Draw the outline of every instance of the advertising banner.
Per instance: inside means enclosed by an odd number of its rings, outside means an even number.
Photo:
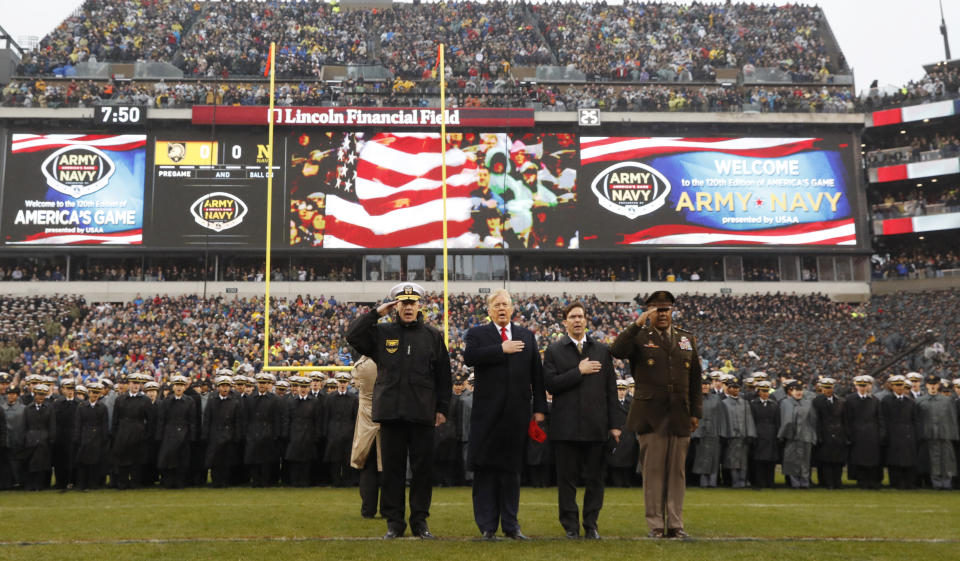
[[[857,241],[853,209],[852,150],[844,140],[819,138],[701,138],[581,137],[581,199],[579,211],[582,247],[602,248],[647,245],[692,246],[786,245],[853,246]]]
[[[13,134],[6,163],[3,191],[2,214],[3,242],[8,245],[142,244],[146,135],[60,134]]]
[[[274,108],[274,124],[289,126],[355,127],[440,127],[442,114],[439,108],[342,107],[293,106]],[[446,110],[446,125],[451,128],[464,127],[520,127],[529,128],[534,126],[534,110],[523,108],[457,108]],[[267,115],[269,108],[265,106],[194,106],[192,110],[192,123],[206,125],[267,125]]]

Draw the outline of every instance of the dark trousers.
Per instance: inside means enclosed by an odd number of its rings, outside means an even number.
[[[361,499],[361,516],[368,518],[372,518],[377,514],[380,495],[380,473],[377,468],[377,461],[376,446],[374,445],[367,457],[364,467],[360,470],[359,479],[359,491]]]
[[[382,476],[381,513],[387,520],[388,527],[401,535],[407,527],[404,519],[405,509],[405,486],[406,470],[408,458],[411,472],[409,500],[410,506],[409,526],[416,532],[427,528],[427,519],[432,498],[433,469],[433,449],[434,427],[429,425],[398,421],[381,422],[381,447],[383,471]]]
[[[819,486],[831,489],[836,489],[842,487],[842,479],[843,463],[828,463],[820,462],[817,467]]]
[[[9,490],[20,484],[20,473],[18,455],[18,451],[7,448],[0,448],[0,490]]]
[[[34,491],[49,489],[51,482],[51,470],[46,470],[44,471],[30,471],[25,474],[23,485],[25,490]]]
[[[855,466],[855,471],[854,469],[858,487],[866,489],[879,489],[882,476],[882,469],[878,466]]]
[[[55,458],[54,466],[55,482],[56,489],[65,489],[75,483],[75,471],[68,455],[64,454]],[[69,443],[62,445],[69,447]]]
[[[532,487],[542,488],[551,486],[552,478],[556,471],[552,464],[542,464],[538,465],[527,465],[528,480],[528,484]]]
[[[185,487],[189,468],[185,467],[181,468],[165,469],[160,470],[163,486],[168,489],[181,489]]]
[[[129,489],[135,489],[141,487],[142,481],[141,464],[135,464],[131,465],[116,466],[116,480],[114,483],[115,488],[122,490]]]
[[[520,529],[518,518],[520,479],[520,473],[483,466],[475,466],[472,492],[475,520],[480,532],[496,532],[499,526],[507,534],[518,533]]]
[[[611,486],[624,488],[633,486],[633,484],[635,469],[631,467],[608,467],[608,473]]]
[[[332,486],[337,487],[353,486],[355,480],[354,478],[355,474],[353,469],[349,466],[349,459],[345,461],[340,461],[330,462],[326,464],[329,475],[329,479]]]
[[[210,473],[211,485],[216,488],[222,488],[227,487],[230,483],[232,474],[234,470],[234,466],[218,466],[216,467],[210,467]]]
[[[313,464],[309,461],[290,461],[286,462],[288,466],[289,482],[290,485],[296,487],[307,487],[311,485],[311,473]]]
[[[758,488],[772,488],[774,484],[774,479],[775,467],[777,462],[773,461],[765,461],[753,460],[751,467],[751,478],[753,487]]]
[[[94,489],[98,489],[102,487],[104,483],[104,472],[102,464],[94,464],[88,465],[82,464],[78,464],[76,468],[76,488],[81,490]]]
[[[888,466],[890,486],[897,489],[914,489],[916,480],[916,469],[912,466],[905,467],[899,466]]]
[[[582,524],[585,529],[597,529],[597,520],[603,503],[605,455],[602,442],[554,441],[557,477],[559,520],[566,531],[579,533],[580,522],[576,497],[578,481],[582,476],[585,488],[583,503],[583,517]]]
[[[250,474],[253,487],[266,487],[275,485],[277,480],[277,475],[275,469],[277,464],[270,462],[265,463],[247,464],[247,469]]]

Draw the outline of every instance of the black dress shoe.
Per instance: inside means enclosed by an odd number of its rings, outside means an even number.
[[[648,534],[648,537],[653,538],[663,538],[665,537],[663,529],[655,528],[656,529],[651,529]]]
[[[585,530],[584,539],[590,539],[597,540],[601,539],[597,529],[593,528],[589,528]]]
[[[482,532],[482,538],[483,540],[492,541],[498,541],[495,531],[488,531],[490,530]]]
[[[529,539],[519,530],[515,532],[505,533],[505,536],[510,539],[521,541],[525,541]]]
[[[579,539],[579,531],[577,530],[567,530],[566,533],[566,538],[569,539]]]
[[[686,533],[683,529],[669,529],[667,532],[666,537],[676,539],[687,540],[691,539],[690,535]]]
[[[416,536],[422,539],[427,540],[433,540],[437,538],[426,528],[423,528],[418,530],[414,530],[412,533]]]
[[[383,539],[387,540],[390,539],[395,539],[403,536],[403,531],[398,531],[394,529],[388,529],[385,535],[384,533]]]

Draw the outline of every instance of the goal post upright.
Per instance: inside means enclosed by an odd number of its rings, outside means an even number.
[[[265,255],[264,331],[263,344],[263,364],[262,371],[268,372],[295,371],[349,371],[353,368],[349,366],[270,366],[270,295],[272,266],[271,262],[272,244],[272,210],[274,167],[274,117],[275,95],[275,43],[271,42],[268,61],[269,75],[269,104],[267,116],[268,132],[267,155],[267,185]]]

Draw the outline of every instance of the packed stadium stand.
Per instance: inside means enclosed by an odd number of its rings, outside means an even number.
[[[874,375],[878,393],[891,373],[960,379],[960,60],[928,64],[923,78],[886,92],[860,77],[860,89],[821,8],[799,4],[624,2],[295,2],[163,0],[85,0],[32,50],[6,48],[0,55],[16,62],[9,77],[0,71],[0,378],[33,399],[31,386],[50,381],[56,401],[66,387],[109,379],[119,385],[143,373],[165,398],[177,373],[187,375],[198,405],[213,379],[229,373],[234,384],[264,367],[266,280],[271,282],[269,365],[286,367],[351,366],[358,358],[345,339],[349,323],[384,300],[395,283],[415,281],[427,289],[421,305],[426,323],[443,326],[444,287],[449,284],[449,345],[452,373],[460,388],[472,372],[464,358],[465,332],[488,321],[485,298],[502,287],[514,295],[515,322],[533,331],[541,351],[564,335],[561,312],[569,302],[583,301],[590,336],[608,345],[636,320],[648,294],[665,289],[677,295],[673,322],[695,334],[704,372],[720,372],[746,382],[765,371],[776,389],[790,379],[819,392],[823,377],[834,378],[838,396],[851,394],[856,376]],[[206,483],[203,441],[192,442],[191,484]],[[462,418],[442,438],[465,447]],[[627,362],[615,360],[616,375],[625,389],[632,380]],[[156,462],[146,462],[146,484],[157,482]],[[466,482],[461,460],[459,475],[451,475],[444,485]],[[446,113],[440,112],[441,77],[446,85]],[[438,65],[439,44],[445,45],[444,75]],[[268,66],[271,41],[276,43],[276,61]],[[13,482],[0,468],[0,489]]]

